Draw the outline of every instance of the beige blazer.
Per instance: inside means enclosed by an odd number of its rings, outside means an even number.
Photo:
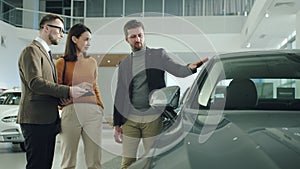
[[[56,120],[58,113],[58,98],[69,98],[69,87],[67,86],[57,84],[57,79],[54,75],[51,62],[47,52],[43,47],[38,41],[34,40],[31,44],[24,49],[21,54],[18,62],[19,72],[21,83],[22,92],[17,122],[23,124],[21,123],[36,124],[47,124],[52,123]]]

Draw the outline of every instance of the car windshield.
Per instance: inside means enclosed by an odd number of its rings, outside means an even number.
[[[300,110],[300,56],[287,54],[268,54],[264,55],[237,56],[231,57],[215,58],[208,67],[204,81],[203,76],[198,78],[197,86],[194,87],[195,98],[190,101],[191,105],[190,106],[195,109],[232,109],[237,110],[241,109],[282,110]]]

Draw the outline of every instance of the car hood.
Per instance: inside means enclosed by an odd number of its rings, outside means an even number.
[[[1,105],[0,108],[0,117],[12,116],[16,116],[18,113],[19,106],[17,105]]]
[[[155,158],[152,158],[150,163],[153,168],[170,168],[174,169],[178,168],[194,169],[192,168],[226,169],[239,168],[246,169],[251,169],[255,168],[260,169],[283,169],[287,168],[292,169],[296,169],[300,168],[300,149],[299,145],[300,141],[300,137],[296,133],[300,133],[298,127],[291,127],[285,128],[280,125],[265,125],[269,127],[252,128],[252,130],[245,130],[245,126],[242,126],[241,123],[236,123],[235,119],[228,119],[224,118],[217,126],[206,126],[205,130],[201,124],[194,124],[190,127],[188,132],[181,131],[177,129],[177,132],[172,131],[164,135],[160,138],[160,142],[154,150]],[[178,142],[171,147],[167,147],[173,144],[169,141]],[[207,137],[208,138],[203,141],[203,137]]]
[[[184,140],[182,151],[186,153],[187,161],[189,162],[190,168],[198,168],[195,166],[202,166],[205,168],[215,169],[220,168],[233,168],[254,169],[252,168],[261,169],[274,169],[279,168],[276,164],[265,151],[263,147],[256,143],[253,138],[246,133],[233,123],[229,123],[223,127],[216,130],[206,141],[202,143],[199,141],[200,136],[199,133],[189,133]]]

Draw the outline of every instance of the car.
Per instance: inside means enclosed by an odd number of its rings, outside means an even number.
[[[0,142],[10,142],[14,144],[19,144],[21,149],[21,150],[25,151],[24,143],[24,139],[23,135],[21,131],[20,125],[16,123],[19,106],[19,104],[21,97],[21,90],[18,88],[12,88],[14,89],[9,89],[4,91],[0,96]]]
[[[199,168],[210,169],[254,169],[300,169],[300,151],[300,50],[264,50],[260,51],[246,51],[227,53],[216,55],[210,58],[208,62],[203,65],[191,87],[176,117],[173,117],[173,124],[160,135],[149,153],[128,168],[133,169],[195,169]],[[178,88],[171,86],[154,91],[150,99],[150,106],[166,110],[176,110],[178,103]]]

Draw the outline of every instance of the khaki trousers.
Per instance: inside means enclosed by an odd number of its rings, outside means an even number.
[[[130,115],[125,123],[122,127],[123,133],[122,159],[122,169],[126,169],[133,163],[137,160],[137,153],[139,144],[141,140],[142,140],[144,151],[144,155],[142,156],[146,156],[149,151],[152,147],[156,139],[159,135],[161,133],[162,125],[162,120],[160,116],[161,115],[152,115],[142,116]]]
[[[99,106],[94,104],[82,103],[76,103],[64,107],[62,110],[61,124],[62,130],[61,135],[61,151],[62,155],[61,168],[64,169],[75,169],[76,165],[77,151],[80,138],[81,137],[83,142],[85,159],[86,164],[88,169],[101,169],[101,145],[102,125],[103,109]]]

